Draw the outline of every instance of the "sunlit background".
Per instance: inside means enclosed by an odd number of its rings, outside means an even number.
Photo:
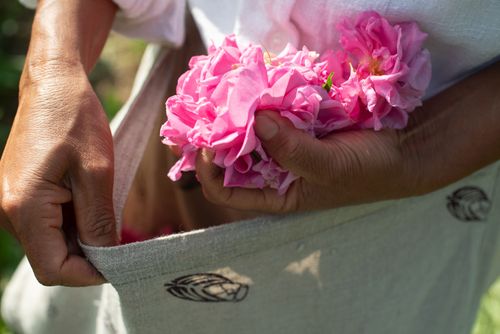
[[[0,1],[0,152],[3,150],[17,107],[18,83],[28,45],[33,11],[27,10],[14,0]],[[112,33],[103,52],[102,56],[91,75],[91,81],[109,117],[112,118],[126,100],[129,93],[138,63],[145,46],[143,42],[135,40],[130,40]],[[500,278],[485,296],[484,296],[473,333],[478,334],[500,334]],[[0,229],[0,299],[3,290],[23,254],[17,242],[5,232]],[[0,317],[0,334],[11,333]]]

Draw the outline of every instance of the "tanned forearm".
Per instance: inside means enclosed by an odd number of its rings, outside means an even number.
[[[54,0],[39,0],[32,31],[32,37],[21,84],[38,80],[46,80],[48,76],[56,76],[69,69],[81,68],[87,74],[91,71],[101,52],[111,27],[117,9],[115,4],[110,0],[70,0],[66,1]]]
[[[408,160],[419,164],[419,172],[415,179],[417,193],[421,194],[432,191],[464,177],[481,168],[500,159],[500,61],[468,78],[426,102],[421,110],[416,110],[413,114],[409,125],[401,136],[404,149]]]
[[[0,207],[8,219],[1,219],[0,225],[10,231],[20,242],[38,280],[45,285],[58,285],[79,286],[100,284],[105,280],[82,255],[76,239],[93,246],[112,246],[118,243],[112,198],[114,165],[113,141],[107,117],[88,80],[88,74],[98,59],[110,29],[116,10],[111,0],[40,0],[34,21],[30,45],[20,84],[19,106],[0,164]]]

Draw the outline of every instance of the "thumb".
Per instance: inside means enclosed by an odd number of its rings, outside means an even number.
[[[80,240],[85,244],[93,246],[112,246],[117,244],[119,240],[117,232],[112,198],[113,188],[113,169],[111,165],[111,168],[105,168],[101,167],[83,171],[75,181],[72,188],[77,229]]]
[[[319,178],[317,174],[323,170],[328,162],[327,155],[327,148],[324,143],[302,130],[296,128],[286,119],[280,116],[278,112],[268,111],[261,111],[256,115],[255,124],[255,130],[266,152],[283,167],[289,170],[296,175],[307,178]]]

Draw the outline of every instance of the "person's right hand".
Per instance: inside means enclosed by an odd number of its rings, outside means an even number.
[[[22,82],[19,107],[0,165],[0,193],[1,205],[10,221],[5,227],[17,238],[22,245],[38,280],[45,285],[60,285],[77,286],[101,284],[104,280],[94,267],[83,257],[76,241],[77,234],[83,243],[96,246],[116,245],[117,239],[112,201],[113,169],[113,143],[107,119],[82,67],[72,65],[44,64],[43,76],[31,76],[25,72]]]
[[[216,204],[235,209],[280,214],[301,211],[328,209],[357,204],[422,195],[446,186],[500,159],[500,98],[498,94],[500,83],[500,62],[496,62],[428,100],[410,115],[410,121],[407,127],[401,130],[386,129],[382,131],[362,130],[349,130],[333,133],[320,139],[315,138],[296,128],[287,120],[274,111],[261,111],[256,115],[255,129],[264,149],[275,161],[298,177],[283,196],[272,188],[256,189],[223,186],[224,171],[212,163],[214,153],[207,150],[198,152],[196,168],[197,175],[207,199]]]
[[[38,280],[45,285],[85,286],[103,283],[105,278],[84,258],[77,241],[78,237],[84,244],[96,246],[110,246],[118,243],[112,201],[113,175],[113,143],[108,122],[101,105],[88,81],[88,75],[98,58],[109,33],[117,8],[111,0],[74,0],[70,1],[38,0],[29,49],[20,83],[19,106],[0,164],[0,225],[10,231],[20,242]]]

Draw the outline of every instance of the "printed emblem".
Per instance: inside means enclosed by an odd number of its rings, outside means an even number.
[[[479,221],[485,221],[491,208],[491,202],[483,190],[477,187],[471,186],[466,186],[455,191],[452,195],[447,198],[448,202],[447,207],[450,213],[455,217],[460,220],[468,222]]]
[[[176,297],[187,300],[201,302],[237,302],[241,301],[247,296],[249,288],[248,285],[235,282],[221,275],[212,273],[198,273],[177,278],[165,284],[168,293]]]

